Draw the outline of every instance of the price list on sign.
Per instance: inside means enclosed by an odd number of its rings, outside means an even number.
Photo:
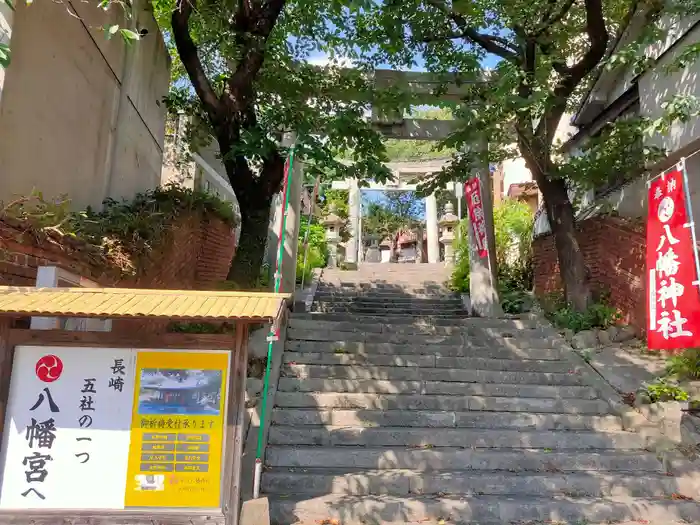
[[[647,244],[646,256],[648,307],[647,337],[649,349],[670,350],[700,346],[700,297],[691,219],[686,203],[683,170],[674,170],[657,178],[650,183],[648,197]]]

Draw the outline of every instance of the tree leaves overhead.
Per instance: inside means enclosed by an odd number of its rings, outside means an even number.
[[[226,154],[230,157],[243,156],[254,166],[280,145],[280,132],[295,131],[298,136],[298,152],[304,157],[308,171],[323,171],[326,178],[367,177],[384,180],[391,174],[381,164],[385,157],[381,138],[365,117],[372,104],[401,109],[409,104],[408,99],[375,89],[370,66],[358,70],[348,69],[349,59],[357,53],[345,45],[347,24],[352,20],[352,14],[365,7],[364,2],[285,1],[276,24],[264,44],[264,60],[253,82],[255,124],[248,126]],[[205,72],[217,96],[221,97],[229,87],[231,77],[238,74],[243,60],[242,50],[255,35],[254,31],[241,35],[241,29],[231,22],[239,13],[238,4],[219,0],[211,0],[199,3],[190,20],[190,33],[198,49]],[[200,117],[198,122],[208,126],[207,133],[215,132],[200,100],[191,89],[189,80],[176,51],[174,38],[168,37],[167,42],[174,56],[174,83],[176,87],[169,99],[170,110],[182,110]],[[156,16],[169,36],[171,29],[169,18],[176,6],[174,0],[157,0],[154,4]],[[321,53],[329,54],[329,63],[322,67],[311,64],[306,60]],[[353,159],[353,163],[341,163],[337,159],[343,156]]]
[[[362,54],[362,60],[370,64],[385,61],[398,68],[406,68],[421,60],[429,71],[454,73],[473,78],[475,83],[464,87],[463,106],[454,113],[462,126],[442,144],[455,151],[452,164],[422,189],[432,191],[449,180],[466,178],[476,169],[537,150],[555,168],[563,162],[556,149],[553,136],[563,114],[575,112],[602,69],[624,66],[638,73],[654,64],[645,53],[649,44],[664,38],[669,28],[658,16],[661,4],[656,1],[618,0],[403,0],[384,0],[375,3],[369,10],[356,14],[354,39],[364,36],[377,42],[377,47]],[[610,52],[635,14],[643,17],[642,30]],[[696,14],[700,6],[685,0],[664,3],[665,12]],[[670,66],[678,68],[693,62],[700,56],[700,46],[691,46]],[[478,153],[479,140],[488,136],[488,153]],[[619,153],[626,155],[630,145],[625,145]]]

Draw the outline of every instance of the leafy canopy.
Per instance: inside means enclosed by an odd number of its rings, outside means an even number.
[[[378,43],[373,49],[362,48],[357,54],[368,64],[387,62],[396,68],[423,65],[431,72],[458,74],[463,92],[462,105],[453,113],[461,126],[441,145],[452,150],[452,162],[423,188],[431,191],[448,180],[465,180],[475,168],[523,155],[531,169],[553,179],[564,177],[576,184],[589,185],[608,179],[623,164],[634,175],[665,152],[643,145],[643,135],[664,132],[672,121],[685,120],[697,113],[698,104],[689,96],[676,96],[664,102],[665,116],[653,122],[643,118],[617,122],[603,129],[598,139],[585,146],[586,155],[572,162],[560,155],[554,134],[562,118],[576,111],[592,84],[605,68],[628,68],[638,73],[654,65],[649,52],[649,44],[663,40],[685,17],[700,13],[700,4],[687,0],[664,2],[653,0],[380,0],[355,13],[354,29],[345,42],[352,49],[355,41],[368,38]],[[693,63],[700,54],[700,45],[689,45],[674,63],[666,68],[669,73]],[[642,20],[642,30],[619,41],[633,17]],[[609,53],[612,45],[620,41],[615,52]],[[488,140],[488,149],[480,148]]]
[[[225,159],[245,160],[251,167],[260,166],[269,155],[280,150],[281,133],[297,132],[297,153],[304,158],[307,172],[312,176],[321,171],[326,179],[348,177],[386,179],[390,174],[383,165],[385,149],[380,136],[365,116],[372,105],[395,108],[405,104],[403,96],[391,90],[380,91],[375,89],[370,69],[347,69],[335,52],[336,44],[344,33],[354,7],[338,0],[289,1],[273,0],[252,3],[253,14],[247,15],[241,4],[218,0],[200,1],[189,16],[188,30],[202,63],[202,83],[211,85],[214,99],[198,88],[192,89],[182,45],[177,45],[178,26],[173,26],[173,15],[179,4],[176,0],[154,0],[155,13],[174,57],[173,89],[169,99],[169,108],[197,116],[198,129],[192,129],[191,138],[196,142],[207,136],[222,136],[209,105],[219,99],[234,98],[231,111],[241,113],[235,120],[241,131],[224,148]],[[323,67],[309,63],[311,55],[325,53],[331,58]],[[261,36],[264,29],[269,29],[269,37]],[[340,162],[342,156],[353,162]]]

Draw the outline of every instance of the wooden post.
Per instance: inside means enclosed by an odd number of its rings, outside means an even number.
[[[2,443],[2,438],[4,429],[5,417],[8,402],[10,386],[10,381],[13,358],[13,347],[10,341],[11,318],[7,317],[0,317],[0,443]]]
[[[224,485],[223,489],[224,499],[224,511],[226,518],[226,525],[238,525],[240,510],[241,476],[243,444],[244,444],[245,396],[247,369],[247,350],[248,326],[243,324],[236,325],[235,343],[232,353],[228,394],[228,403],[225,450],[224,459]]]

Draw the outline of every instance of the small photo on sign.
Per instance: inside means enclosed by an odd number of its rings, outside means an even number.
[[[136,491],[164,491],[165,485],[165,475],[148,475],[140,474],[135,476],[136,480]]]
[[[220,412],[222,375],[222,370],[178,369],[165,369],[145,368],[141,370],[138,407],[138,415],[203,415],[218,416]]]

